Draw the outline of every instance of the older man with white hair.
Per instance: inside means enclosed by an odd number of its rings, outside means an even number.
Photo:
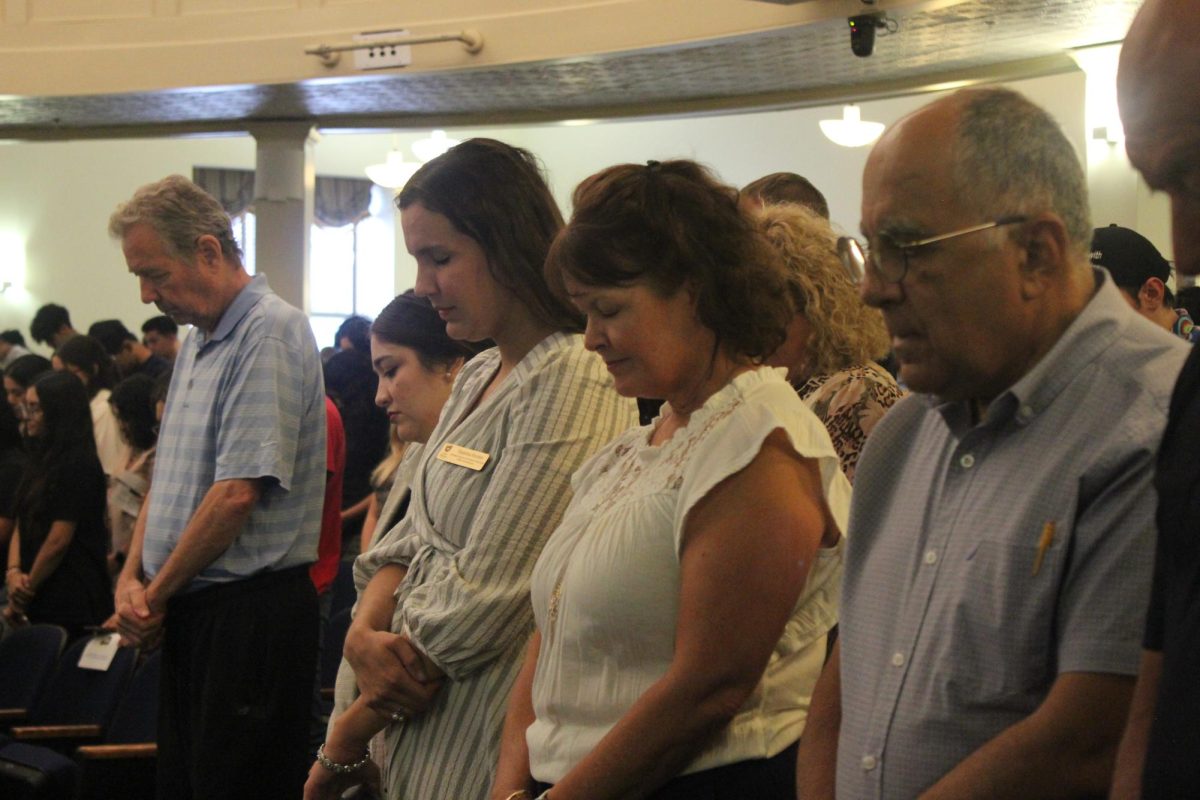
[[[244,268],[228,217],[216,200],[183,176],[170,176],[141,188],[110,217],[109,232],[120,240],[129,272],[137,278],[142,300],[195,327],[176,363],[159,438],[153,484],[133,532],[129,553],[116,586],[116,624],[125,640],[152,645],[162,634],[163,667],[158,738],[158,796],[175,800],[300,796],[308,766],[309,715],[318,630],[317,599],[308,568],[316,558],[326,475],[325,404],[319,356],[306,316],[272,293],[263,276],[251,277]]]

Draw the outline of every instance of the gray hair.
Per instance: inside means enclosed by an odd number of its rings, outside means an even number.
[[[241,265],[241,250],[233,235],[230,218],[218,201],[190,180],[176,174],[140,187],[129,201],[120,204],[110,217],[108,228],[111,237],[122,239],[133,225],[147,224],[158,234],[169,255],[180,260],[189,260],[195,256],[197,239],[204,234],[214,236],[220,243],[222,254],[228,260]]]
[[[1086,181],[1079,159],[1057,123],[1046,111],[1015,91],[1001,88],[967,89],[959,121],[954,156],[956,195],[994,215],[1019,213],[1029,215],[1050,211],[1063,219],[1071,243],[1078,256],[1088,252],[1092,236]]]

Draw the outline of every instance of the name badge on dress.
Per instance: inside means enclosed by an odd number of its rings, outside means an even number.
[[[474,450],[458,445],[446,443],[437,454],[438,460],[477,471],[481,471],[491,456],[487,453]]]

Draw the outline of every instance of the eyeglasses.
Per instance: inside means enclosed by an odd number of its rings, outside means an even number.
[[[924,246],[969,234],[998,227],[1025,222],[1028,217],[1021,215],[1010,215],[988,222],[975,225],[962,229],[911,241],[895,241],[886,236],[879,236],[879,243],[874,249],[866,248],[851,236],[838,238],[837,250],[844,267],[851,280],[860,284],[865,276],[867,263],[871,265],[878,276],[891,283],[897,283],[903,280],[909,269],[909,259],[913,252]]]

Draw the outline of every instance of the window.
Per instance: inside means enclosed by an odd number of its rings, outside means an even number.
[[[239,214],[231,218],[234,237],[242,251],[243,259],[243,264],[250,275],[256,275],[255,262],[255,218],[252,211],[246,209]]]
[[[337,227],[314,224],[312,229],[309,273],[310,321],[320,347],[332,346],[336,330],[347,316],[358,314],[373,319],[394,296],[394,217],[390,191],[373,184],[368,215],[356,222]]]

